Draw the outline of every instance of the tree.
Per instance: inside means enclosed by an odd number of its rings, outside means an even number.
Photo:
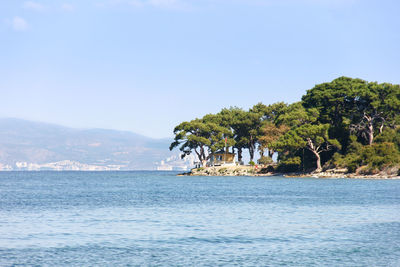
[[[222,120],[222,124],[227,126],[231,128],[235,143],[235,147],[238,151],[238,162],[242,161],[242,149],[249,149],[250,159],[252,162],[254,158],[254,152],[256,148],[257,140],[261,123],[261,117],[263,113],[259,110],[253,110],[245,111],[242,109],[234,107],[229,108],[231,109],[224,109],[218,114]]]
[[[392,129],[390,128],[386,130],[377,136],[375,140],[376,143],[382,143],[386,142],[390,143],[394,143],[397,148],[399,151],[400,153],[400,126],[395,127],[397,128]]]
[[[306,95],[302,97],[303,106],[308,109],[311,108],[316,108],[319,113],[319,122],[324,123],[328,123],[336,127],[341,127],[342,124],[347,122],[346,119],[354,110],[354,93],[364,90],[367,88],[368,83],[364,80],[345,77],[339,77],[331,82],[319,84],[307,91]]]
[[[258,138],[259,142],[259,145],[260,149],[268,149],[268,155],[271,159],[274,153],[273,144],[285,133],[289,130],[289,127],[283,124],[276,126],[273,122],[267,121],[263,124],[262,130],[263,134]]]
[[[219,125],[206,117],[206,119],[196,119],[189,122],[183,122],[174,128],[174,132],[175,136],[174,140],[169,149],[172,150],[177,147],[182,151],[182,158],[190,154],[194,151],[198,157],[199,161],[205,166],[210,154],[225,146],[224,135],[230,135],[230,131],[226,128]]]
[[[219,116],[221,125],[231,129],[232,134],[234,142],[232,143],[233,147],[237,149],[238,155],[238,161],[241,162],[242,160],[242,150],[247,147],[247,139],[244,137],[247,135],[246,130],[245,124],[243,123],[243,119],[246,115],[246,113],[243,109],[236,107],[230,107],[229,109],[225,108],[220,111],[217,115]]]
[[[392,127],[399,122],[400,104],[400,86],[386,83],[380,84],[373,82],[369,83],[360,79],[354,79],[346,77],[340,77],[329,83],[320,84],[307,91],[307,94],[302,97],[304,107],[309,108],[315,107],[319,113],[319,123],[329,123],[333,126],[333,135],[345,144],[349,139],[349,130],[356,133],[364,139],[365,139],[367,144],[371,145],[375,136],[377,131],[382,132],[385,125],[391,125]]]
[[[300,126],[289,131],[284,135],[275,143],[275,147],[282,151],[289,150],[287,149],[296,151],[302,148],[309,150],[314,156],[316,160],[316,172],[322,171],[321,160],[321,153],[332,149],[335,147],[340,148],[340,143],[335,139],[330,139],[328,135],[328,131],[330,126],[327,124],[313,125],[309,124],[305,124]]]
[[[400,114],[400,86],[386,83],[382,84],[374,83],[369,83],[367,87],[355,91],[353,96],[354,102],[357,112],[353,113],[352,120],[353,124],[349,127],[352,131],[357,133],[365,139],[369,146],[373,143],[376,132],[382,133],[385,125],[395,125],[399,114]]]
[[[202,119],[203,123],[210,124],[215,126],[217,125],[221,127],[222,128],[218,128],[218,130],[213,133],[216,138],[214,141],[218,144],[216,148],[220,149],[224,147],[225,146],[229,147],[235,145],[235,141],[233,138],[233,130],[230,125],[231,121],[230,120],[226,120],[226,117],[222,116],[219,112],[218,114],[209,114],[205,115]],[[220,139],[221,135],[219,134],[222,134],[222,140]],[[215,153],[215,150],[211,151]],[[225,145],[225,140],[227,141]]]
[[[328,123],[332,125],[330,129],[330,136],[331,136],[339,140],[343,146],[345,152],[350,141],[349,138],[350,134],[349,127],[352,120],[351,118],[353,114],[358,113],[354,104],[354,93],[366,89],[368,84],[366,81],[359,79],[355,79],[347,77],[340,77],[330,82],[319,84],[310,89],[302,98],[303,106],[307,109],[312,108],[316,108],[319,113],[318,122],[323,124]]]
[[[209,114],[200,119],[182,123],[175,128],[175,140],[171,145],[170,149],[177,147],[183,152],[182,156],[195,152],[201,162],[207,161],[208,155],[225,146],[225,137],[229,146],[237,150],[238,160],[242,161],[242,150],[248,148],[251,162],[257,147],[262,157],[268,148],[269,156],[262,158],[262,162],[269,162],[273,153],[278,151],[278,160],[282,170],[299,170],[302,163],[302,170],[316,164],[316,171],[321,171],[321,164],[331,159],[331,164],[339,163],[348,167],[353,171],[359,168],[360,164],[385,167],[390,160],[398,159],[396,152],[400,150],[400,85],[394,85],[387,83],[368,82],[363,80],[344,77],[340,77],[330,82],[316,85],[302,97],[302,101],[288,105],[282,102],[276,103],[271,105],[257,104],[247,111],[236,107],[221,110],[218,114]],[[367,161],[375,151],[378,155],[371,162]]]
[[[276,117],[275,122],[276,125],[285,125],[290,128],[297,127],[304,124],[310,123],[314,123],[318,120],[319,114],[318,110],[316,108],[312,108],[306,109],[302,104],[302,102],[296,102],[292,104],[285,107],[279,116]]]
[[[254,158],[254,154],[256,149],[256,145],[258,141],[258,137],[260,136],[260,132],[263,113],[261,109],[259,109],[260,104],[258,104],[245,113],[241,121],[242,129],[244,130],[245,134],[242,138],[242,142],[243,140],[247,144],[246,148],[249,150],[250,160],[252,162]]]
[[[286,103],[282,102],[278,102],[267,106],[266,107],[263,111],[264,112],[262,118],[263,121],[275,122],[278,117],[285,113],[288,106]]]
[[[261,103],[259,103],[252,107],[251,111],[259,114],[260,120],[258,129],[257,136],[258,149],[260,153],[260,157],[263,157],[266,149],[268,149],[268,153],[270,158],[272,158],[273,150],[268,146],[280,136],[279,131],[283,131],[287,127],[276,126],[276,119],[285,112],[287,108],[287,104],[283,102],[279,102],[267,106]]]

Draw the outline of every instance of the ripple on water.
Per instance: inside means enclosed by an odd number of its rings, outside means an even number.
[[[299,266],[400,266],[400,180],[390,181],[335,179],[284,179],[280,177],[263,178],[235,177],[175,177],[173,173],[145,172],[14,172],[0,174],[0,266],[16,265],[95,266],[101,265],[126,266],[158,265],[163,266],[210,266],[221,265],[256,266],[275,265]]]

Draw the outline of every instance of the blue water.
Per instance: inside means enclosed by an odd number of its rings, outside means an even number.
[[[372,180],[326,179],[271,177],[265,178],[243,177],[178,177],[172,172],[1,172],[0,177],[0,266],[26,265],[31,266],[255,266],[400,266],[400,180]]]

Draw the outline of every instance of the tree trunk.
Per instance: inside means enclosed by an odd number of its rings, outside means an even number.
[[[307,140],[308,149],[313,153],[317,160],[316,161],[317,167],[315,171],[316,172],[321,172],[322,169],[321,164],[321,160],[320,155],[318,151],[319,147],[315,147],[311,139],[309,137]]]
[[[200,149],[201,158],[200,160],[202,164],[203,167],[206,167],[207,165],[207,158],[205,152],[205,150],[203,146],[201,146]]]
[[[379,129],[379,130],[380,135],[383,131],[384,124],[382,123]]]
[[[364,118],[367,122],[366,129],[366,136],[368,144],[369,145],[371,145],[373,143],[374,135],[374,128],[373,124],[375,119],[374,116],[372,116],[366,115],[364,112]]]
[[[200,156],[201,154],[200,161],[203,162],[201,161],[205,160],[205,154],[204,149],[201,145],[200,150]]]
[[[373,142],[374,136],[374,131],[372,123],[369,123],[368,126],[367,130],[368,138],[368,143],[370,146]]]
[[[274,151],[270,149],[268,149],[268,156],[272,158],[274,153]]]
[[[248,145],[250,146],[248,147],[250,156],[250,161],[253,161],[254,157],[255,147],[255,142],[253,136],[250,136],[250,139]]]
[[[321,164],[321,159],[319,154],[317,153],[315,153],[316,159],[317,157],[317,161],[316,164],[317,162],[317,167],[316,172],[321,172],[322,169]]]
[[[240,164],[242,161],[242,148],[237,148],[238,152],[238,160]]]
[[[254,157],[254,148],[251,146],[249,147],[250,161],[253,161]]]
[[[202,160],[200,152],[198,152],[195,148],[194,150],[198,158],[199,162],[203,161]]]

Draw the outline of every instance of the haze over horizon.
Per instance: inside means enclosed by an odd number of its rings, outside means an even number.
[[[41,0],[31,1],[15,0],[0,3],[0,107],[0,118],[9,117],[56,124],[76,128],[98,128],[124,130],[155,138],[171,137],[174,126],[183,121],[219,111],[223,107],[238,106],[246,109],[259,102],[267,104],[279,101],[297,102],[305,92],[316,84],[330,81],[340,76],[346,76],[379,82],[400,83],[400,53],[398,47],[400,36],[399,2],[392,0],[375,1],[348,0],[249,0],[245,1],[211,0],[198,1],[188,0],[90,0],[85,2],[74,0],[57,1]]]
[[[31,120],[12,117],[0,117],[0,123],[3,122],[9,122],[11,126],[15,123],[22,123],[35,124],[38,126],[43,126],[58,127],[71,130],[80,130],[84,131],[89,130],[93,130],[106,131],[122,133],[132,134],[138,137],[142,137],[147,139],[160,140],[167,140],[172,141],[172,138],[168,137],[160,137],[160,138],[143,135],[130,130],[121,130],[109,128],[95,127],[74,127],[68,126],[58,123],[47,122],[38,120]]]

